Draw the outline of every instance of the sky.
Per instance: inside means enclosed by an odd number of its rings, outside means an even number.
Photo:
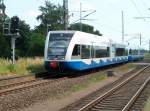
[[[150,48],[149,47],[148,42],[149,44],[150,34],[150,18],[138,19],[134,17],[150,17],[150,9],[149,11],[150,5],[150,1],[148,0],[68,0],[69,2],[69,13],[70,17],[69,19],[69,23],[72,23],[80,18],[79,9],[80,11],[80,2],[82,5],[82,11],[84,11],[81,16],[83,16],[90,13],[94,10],[96,10],[96,12],[88,16],[89,17],[85,18],[90,20],[83,20],[82,22],[93,26],[98,30],[105,36],[117,42],[121,42],[122,40],[122,12],[121,14],[122,10],[124,14],[124,27],[125,39],[125,43],[129,42],[130,44],[135,45],[135,46],[140,44],[139,40],[140,36],[140,32],[142,36],[142,46],[146,49]],[[27,24],[29,24],[32,29],[39,24],[41,23],[35,19],[41,12],[39,10],[39,6],[44,6],[45,0],[4,0],[4,2],[6,6],[6,14],[10,17],[14,16],[15,15],[19,16],[20,19],[25,20]],[[52,3],[57,4],[61,4],[62,6],[63,1],[64,0],[50,0]]]

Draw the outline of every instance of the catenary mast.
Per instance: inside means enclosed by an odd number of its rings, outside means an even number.
[[[64,29],[67,30],[68,28],[68,23],[69,25],[68,20],[68,0],[63,0],[63,4],[64,12],[64,16],[63,20],[64,24]]]

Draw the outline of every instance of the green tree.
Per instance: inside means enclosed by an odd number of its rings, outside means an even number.
[[[0,33],[0,57],[4,57],[2,58],[6,57],[10,57],[10,49],[9,40],[5,39],[7,38],[5,37]]]
[[[10,46],[9,41],[10,43],[10,38],[5,36],[4,37],[3,30],[3,25],[4,21],[2,21],[2,15],[0,18],[0,57],[6,58],[10,58],[11,51],[10,53],[11,49],[10,51]],[[9,19],[6,15],[5,18],[5,22],[9,21]]]
[[[59,4],[57,5],[53,4],[49,1],[45,1],[45,6],[40,6],[39,9],[41,12],[41,16],[40,14],[37,18],[37,20],[41,21],[41,24],[34,29],[36,30],[34,31],[39,32],[45,35],[47,31],[47,26],[49,26],[50,30],[62,30],[64,25],[63,24],[63,6],[59,5]]]
[[[86,24],[82,24],[82,31],[85,32],[98,35],[101,36],[103,35],[98,31],[99,30],[94,31],[94,27],[90,25]],[[76,30],[80,31],[80,23],[74,23],[76,24],[71,24],[70,27],[71,30]]]
[[[16,55],[19,56],[24,57],[24,56],[26,57],[33,56],[31,57],[36,56],[43,56],[44,52],[44,43],[45,39],[44,35],[43,35],[40,33],[33,31],[35,30],[30,30],[30,26],[29,25],[24,22],[26,21],[20,21],[19,24],[19,29],[20,37],[16,39]]]
[[[28,53],[27,51],[29,57],[30,56],[43,56],[44,54],[44,48],[45,38],[42,34],[38,33],[34,33],[34,31],[31,35],[29,42]]]
[[[29,25],[24,22],[26,21],[21,21],[20,19],[19,25],[19,29],[20,37],[16,39],[16,55],[19,56],[28,56],[26,52],[27,52],[29,46],[30,34],[31,36],[30,26]]]

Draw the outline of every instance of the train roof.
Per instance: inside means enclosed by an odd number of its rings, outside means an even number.
[[[58,30],[54,31],[49,31],[49,33],[75,33],[77,31],[71,30]]]
[[[49,33],[71,33],[75,34],[78,33],[82,35],[87,35],[86,36],[87,38],[87,36],[92,37],[99,37],[104,38],[108,40],[110,40],[110,39],[106,37],[93,34],[80,31],[70,30],[57,30],[55,31],[49,31]],[[83,37],[84,37],[84,36],[83,36]]]
[[[97,35],[84,32],[72,30],[59,30],[57,31],[51,31],[48,33],[72,33],[73,35],[73,43],[75,40],[76,43],[83,44],[91,44],[91,43],[96,45],[97,44],[102,44],[106,46],[107,44],[107,46],[111,44],[116,47],[120,48],[124,48],[126,46],[124,44],[118,43],[115,42],[107,37]]]

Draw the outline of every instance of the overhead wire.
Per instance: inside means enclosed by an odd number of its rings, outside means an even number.
[[[121,33],[121,30],[119,30],[119,29],[113,26],[112,26],[110,24],[108,24],[108,22],[110,22],[110,20],[108,20],[108,18],[105,18],[103,17],[106,20],[107,19],[107,24],[103,22],[100,23],[100,22],[90,21],[96,23],[97,24],[103,25],[105,27],[109,28],[109,29],[114,30],[115,32],[118,32]],[[102,13],[100,13],[97,11],[99,13],[100,16]],[[104,15],[104,14],[103,14]],[[102,16],[101,16],[102,17]],[[97,21],[98,21],[98,20]]]
[[[144,20],[144,22],[150,25],[149,22],[147,22],[143,15],[136,4],[134,0],[130,0],[135,7],[140,16],[140,18]],[[143,2],[140,0],[143,4],[145,2]]]
[[[130,0],[134,6],[141,17],[143,17],[142,13],[141,12],[136,4],[134,0]],[[144,17],[143,20],[145,21]]]
[[[102,23],[93,21],[91,22],[96,24],[97,25],[101,25],[99,26],[104,27],[115,32],[120,33],[121,33],[121,30],[119,30],[109,25]]]
[[[112,30],[118,33],[122,33],[120,32],[122,31],[109,25],[104,23],[96,22],[94,21],[99,21],[97,19],[93,20],[95,19],[91,19],[90,22],[87,18],[88,22],[89,22],[93,24],[94,22],[94,24],[98,24],[102,27],[104,27],[110,30]],[[102,13],[99,13],[97,10],[96,13],[98,12],[100,16]],[[104,15],[104,14],[103,13],[103,15]],[[78,21],[78,20],[77,19],[77,21]],[[73,21],[73,23],[74,23],[74,22]]]
[[[145,2],[144,0],[140,0],[140,1],[144,7],[148,7],[148,6]]]
[[[138,7],[135,1],[134,0],[130,0],[131,2],[134,6],[136,10],[140,16],[141,20],[142,18],[143,20],[146,24],[146,25],[150,27],[150,23],[146,20],[141,12]],[[140,0],[140,1],[141,1],[142,0]],[[144,2],[143,1],[143,3],[144,3]]]

